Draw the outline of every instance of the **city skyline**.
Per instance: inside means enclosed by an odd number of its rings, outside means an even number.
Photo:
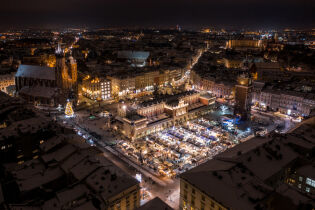
[[[88,1],[83,0],[71,1],[63,1],[59,0],[51,1],[43,1],[33,0],[25,2],[14,1],[4,1],[0,10],[2,18],[0,25],[1,28],[5,29],[29,27],[48,27],[52,26],[63,27],[163,27],[173,27],[178,24],[184,28],[191,29],[197,29],[201,27],[215,27],[234,28],[239,27],[257,29],[273,29],[289,27],[308,28],[314,27],[315,18],[312,12],[315,6],[314,1],[299,1],[295,0],[285,1],[281,0],[273,1],[269,0],[265,1],[250,1],[246,0],[234,1],[230,0],[218,1],[206,1],[202,0],[194,1],[180,1],[176,0],[171,2],[167,1],[149,2],[141,0],[131,1],[122,0],[114,1],[111,0],[102,2],[94,0]]]
[[[315,52],[314,1],[282,0],[211,0],[163,0],[159,1],[95,0],[30,0],[26,1],[10,0],[3,3],[0,8],[0,126],[0,209],[85,210],[178,210],[314,210],[315,204]]]

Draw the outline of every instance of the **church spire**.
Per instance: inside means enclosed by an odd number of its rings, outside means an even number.
[[[55,54],[61,56],[63,56],[64,52],[62,48],[61,49],[61,45],[59,41],[58,44],[56,51],[55,49]]]

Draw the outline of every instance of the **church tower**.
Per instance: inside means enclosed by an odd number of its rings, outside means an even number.
[[[237,81],[238,83],[235,87],[235,101],[234,114],[240,116],[242,120],[245,120],[250,119],[251,108],[252,94],[253,87],[252,84],[252,79],[248,76],[244,74],[243,74],[238,77]]]
[[[55,52],[56,60],[56,71],[55,75],[56,79],[56,83],[57,87],[61,89],[61,91],[64,87],[63,82],[63,71],[65,67],[65,58],[64,49],[63,51],[59,42],[58,45],[58,46]]]
[[[70,69],[71,73],[71,82],[73,87],[75,87],[77,83],[77,64],[75,60],[71,55],[69,58]]]

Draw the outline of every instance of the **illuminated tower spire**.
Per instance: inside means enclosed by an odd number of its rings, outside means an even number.
[[[56,50],[55,51],[56,54],[60,54],[61,53],[61,49],[60,42],[58,42],[58,45]]]

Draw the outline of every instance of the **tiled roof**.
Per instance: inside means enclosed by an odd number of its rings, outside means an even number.
[[[51,80],[55,80],[55,72],[54,68],[44,66],[26,65],[22,65],[24,64],[20,65],[17,72],[15,76],[18,77],[35,78],[40,79]]]

